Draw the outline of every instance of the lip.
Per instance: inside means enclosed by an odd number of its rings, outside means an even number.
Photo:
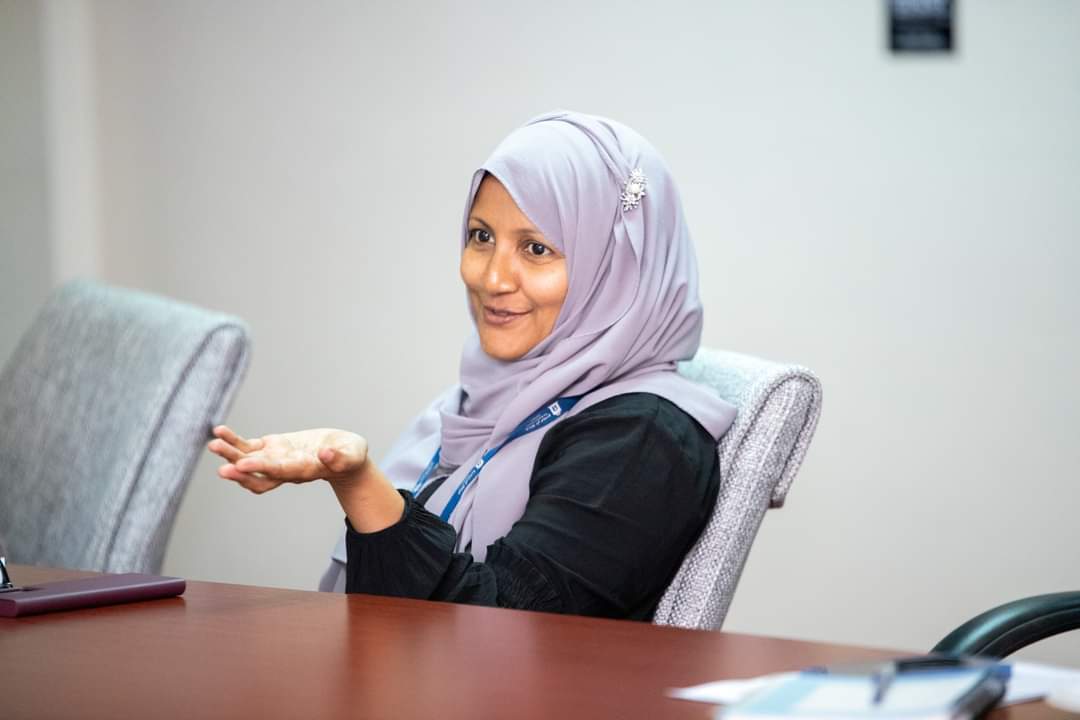
[[[483,306],[483,316],[485,324],[496,326],[505,326],[528,314],[528,312],[517,312],[489,307],[490,306]]]

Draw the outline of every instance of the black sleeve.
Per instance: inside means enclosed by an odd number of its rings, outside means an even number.
[[[454,553],[456,532],[403,491],[406,508],[400,522],[376,533],[361,534],[347,528],[347,592],[361,592],[579,614],[650,620],[660,597],[708,519],[720,485],[715,442],[701,426],[669,401],[647,393],[613,397],[559,423],[546,435],[539,448],[530,484],[530,497],[523,515],[506,536],[489,546],[485,563],[476,563],[468,553]]]

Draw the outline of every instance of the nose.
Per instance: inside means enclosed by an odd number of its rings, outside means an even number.
[[[513,252],[505,244],[502,246],[496,245],[495,251],[490,253],[484,274],[484,290],[491,294],[497,294],[513,292],[517,289],[517,269]]]

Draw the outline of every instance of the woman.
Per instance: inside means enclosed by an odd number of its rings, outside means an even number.
[[[346,515],[346,530],[320,588],[648,620],[685,555],[703,529],[720,487],[715,444],[733,421],[734,407],[676,373],[676,361],[691,358],[698,348],[702,318],[693,251],[676,189],[662,158],[639,134],[614,121],[573,112],[543,114],[510,134],[473,176],[465,208],[460,270],[476,332],[465,342],[459,382],[413,421],[380,468],[368,457],[365,439],[347,431],[320,429],[246,440],[222,425],[208,447],[227,461],[218,474],[259,494],[286,482],[329,481]]]

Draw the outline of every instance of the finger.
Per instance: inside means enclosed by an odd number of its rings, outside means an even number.
[[[323,447],[318,451],[317,456],[320,462],[329,469],[334,470],[334,465],[336,454],[333,448],[327,447]]]
[[[268,479],[264,476],[257,475],[250,473],[246,473],[238,470],[234,464],[226,464],[218,467],[218,475],[222,478],[238,482],[248,482]]]
[[[319,460],[329,469],[336,473],[342,473],[354,471],[360,468],[366,460],[366,441],[351,433],[334,433],[327,438],[327,443],[318,453]]]
[[[245,455],[243,452],[221,439],[216,439],[208,442],[207,447],[210,451],[231,462],[235,462],[244,457]]]
[[[215,437],[223,440],[231,445],[238,446],[243,442],[243,438],[240,436],[227,425],[218,425],[213,428],[212,433]]]
[[[345,448],[325,447],[320,449],[318,456],[321,463],[334,474],[338,474],[345,473],[357,470],[363,463],[361,459],[353,448]]]
[[[256,494],[261,494],[280,486],[283,482],[265,477],[244,473],[237,471],[233,465],[225,465],[220,468],[218,473],[221,477],[235,482],[250,491]]]
[[[253,453],[238,459],[235,463],[237,470],[246,474],[260,473],[273,476],[281,473],[282,469],[281,463],[266,456],[259,453]]]
[[[319,450],[318,457],[321,463],[333,474],[342,473],[347,472],[349,462],[345,454],[331,447],[324,447]]]
[[[237,448],[244,452],[252,452],[263,448],[263,443],[262,439],[248,440],[239,435],[226,425],[219,425],[213,429],[213,433],[216,437]]]

